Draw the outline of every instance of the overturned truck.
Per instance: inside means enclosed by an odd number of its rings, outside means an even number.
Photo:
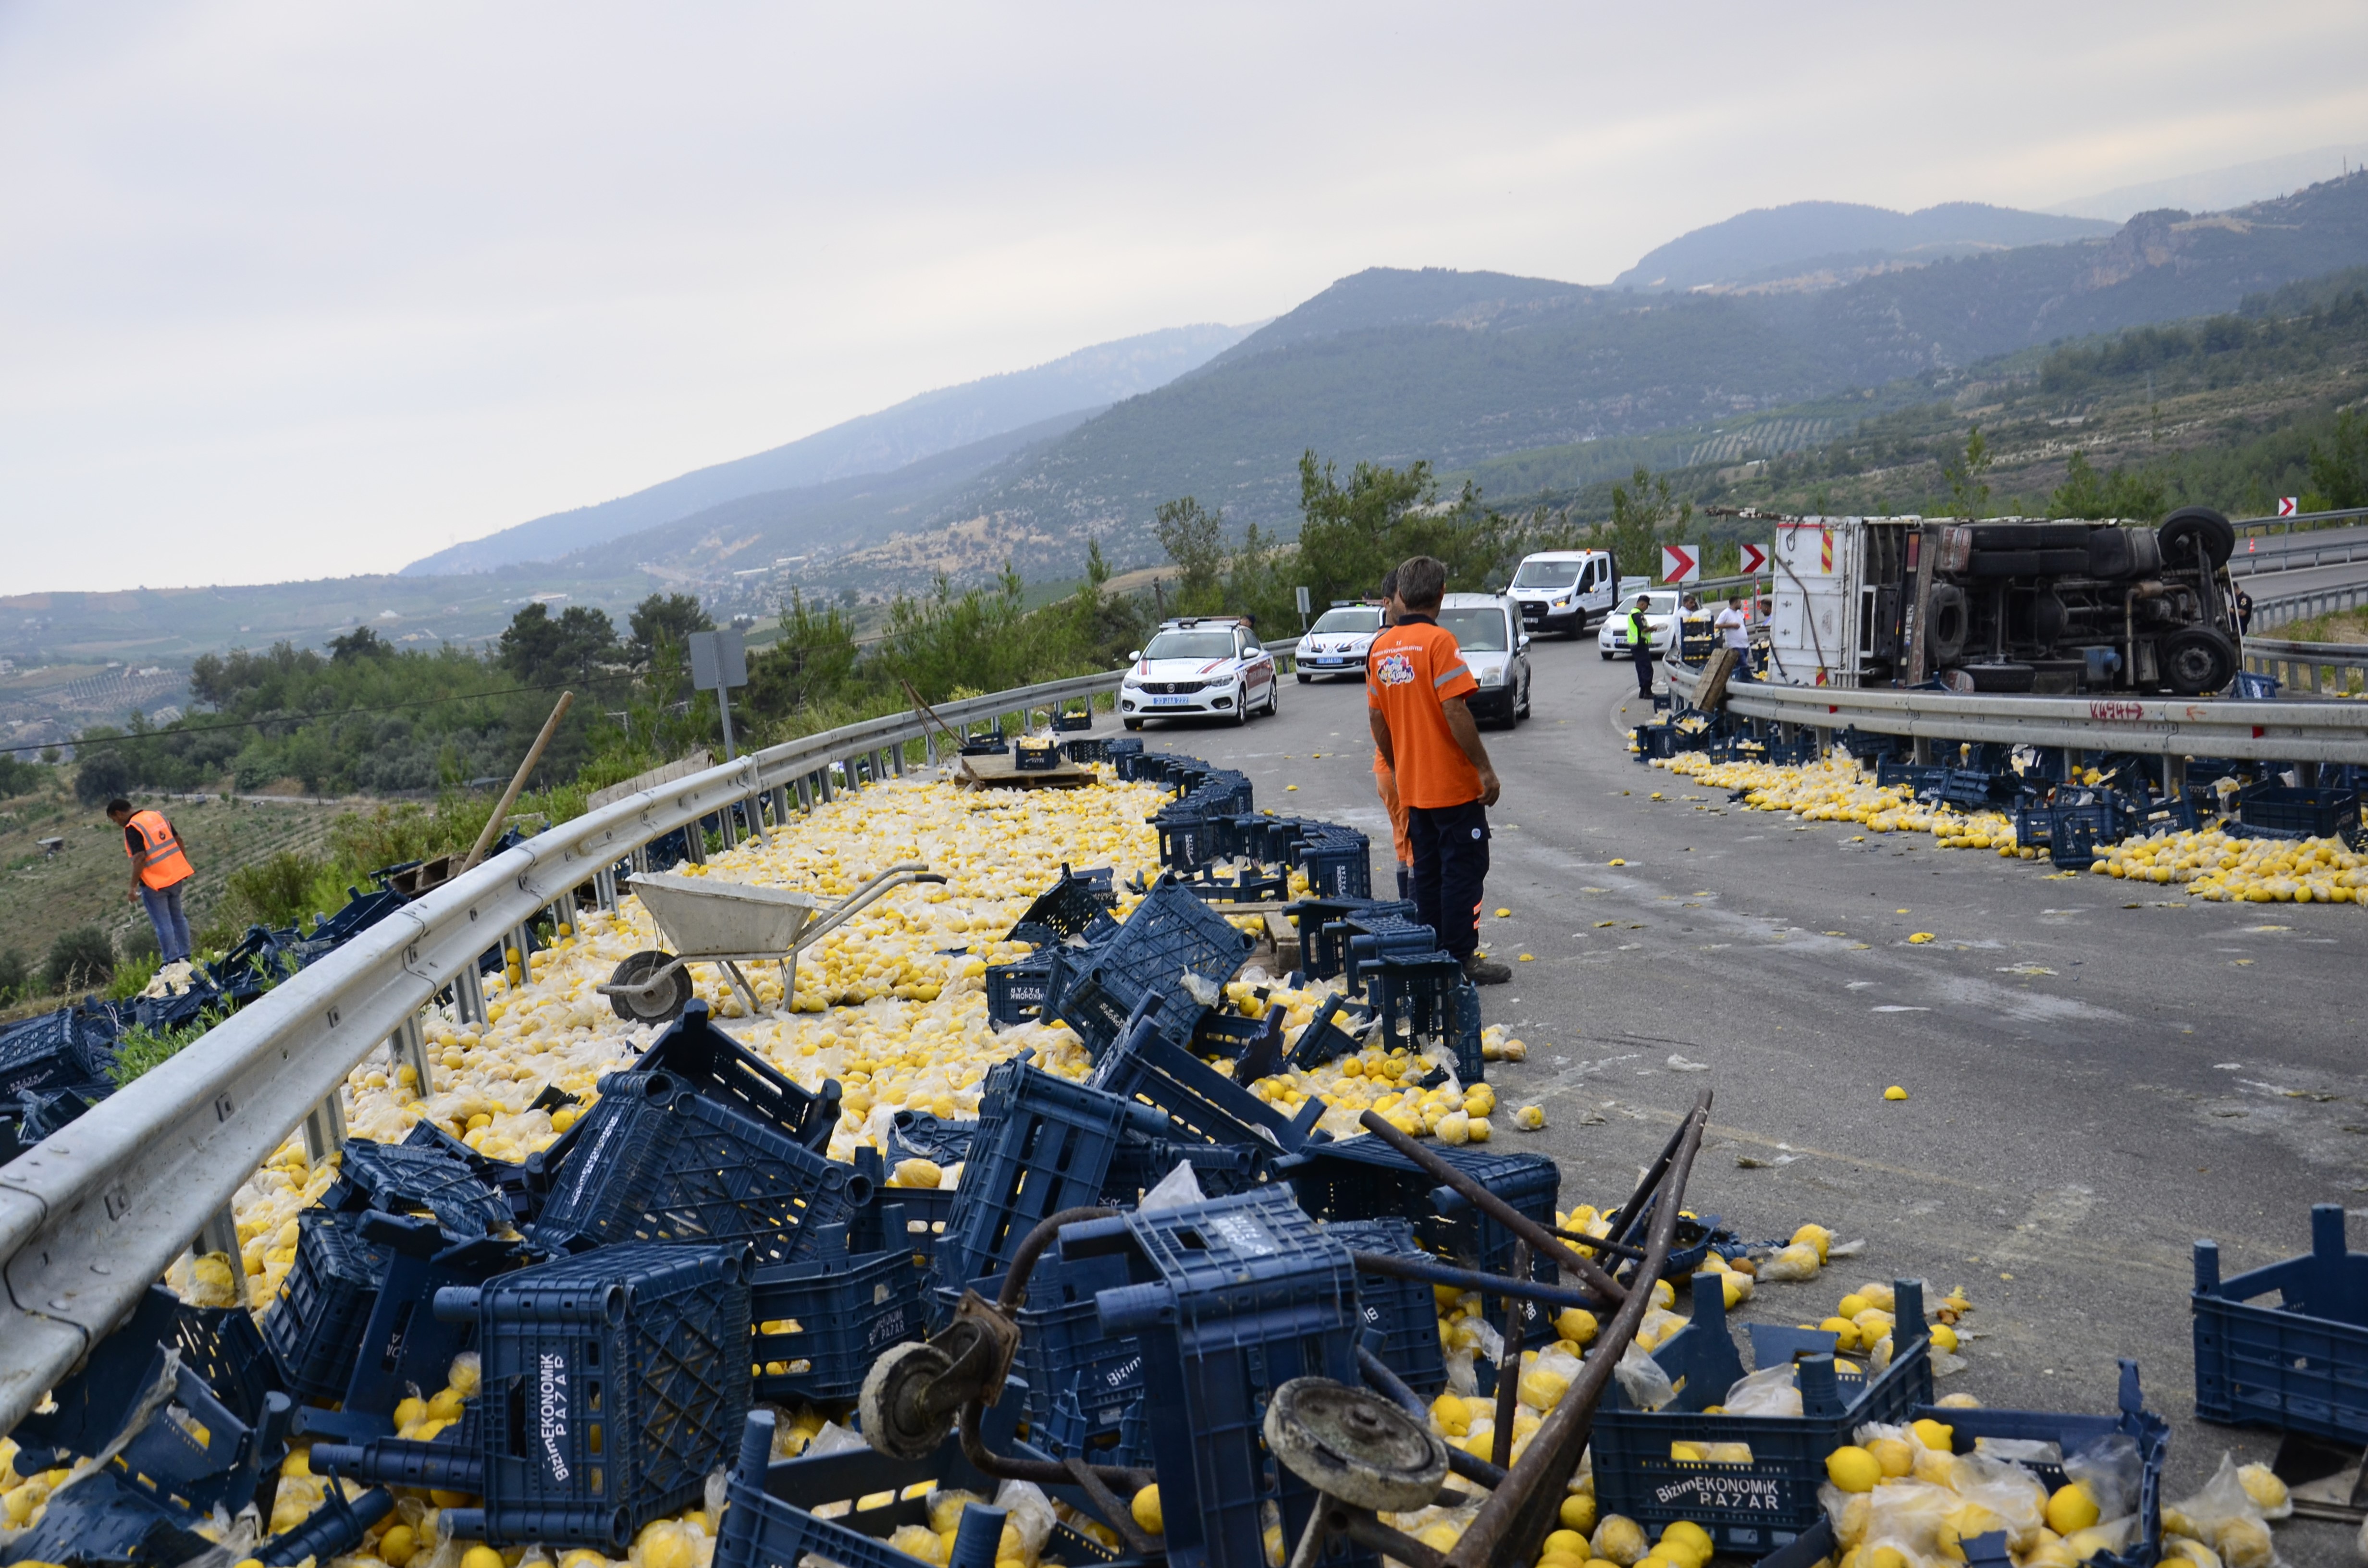
[[[2236,533],[2225,515],[2192,506],[2173,513],[2158,528],[2119,522],[2003,518],[1971,521],[1914,517],[1776,518],[1768,678],[1783,684],[1850,687],[1919,686],[1934,680],[1964,692],[2206,694],[2226,687],[2239,667],[2238,631],[2227,568]]]

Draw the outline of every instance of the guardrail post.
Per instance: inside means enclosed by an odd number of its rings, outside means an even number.
[[[924,736],[925,759],[928,766],[934,769],[939,763],[939,759],[937,738],[933,731]]]
[[[226,1204],[208,1218],[192,1244],[191,1251],[197,1255],[223,1254],[227,1256],[231,1274],[239,1303],[243,1306],[251,1304],[251,1296],[244,1266],[244,1259],[233,1210]]]
[[[418,1015],[414,1014],[398,1026],[388,1040],[390,1079],[399,1082],[401,1067],[407,1065],[414,1070],[414,1096],[423,1099],[433,1093],[431,1070],[426,1050],[424,1033]]]
[[[726,802],[717,815],[719,825],[719,835],[723,849],[727,851],[736,847],[736,814],[731,802]]]
[[[810,775],[801,777],[796,780],[795,788],[799,809],[802,813],[811,813],[814,804]]]
[[[704,817],[692,820],[684,829],[688,852],[686,857],[689,863],[704,865],[706,860],[706,847]]]
[[[905,769],[905,744],[899,741],[889,749],[893,774],[899,778],[904,778]]]
[[[510,933],[510,940],[517,948],[519,977],[518,983],[521,988],[534,983],[531,965],[533,947],[529,923],[523,922]]]
[[[596,901],[600,908],[612,914],[616,912],[618,905],[617,881],[614,866],[610,864],[596,873],[593,881]]]
[[[347,1136],[342,1103],[342,1089],[335,1089],[307,1114],[302,1125],[309,1161],[316,1165],[341,1148]]]
[[[822,799],[825,804],[836,799],[835,791],[834,772],[836,764],[826,763],[816,774]]]
[[[455,976],[452,983],[456,1011],[464,1025],[481,1028],[489,1021],[477,958],[472,958]]]

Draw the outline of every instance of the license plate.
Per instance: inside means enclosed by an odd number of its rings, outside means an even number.
[[[1158,707],[1179,707],[1190,705],[1191,699],[1184,696],[1156,696],[1151,699],[1152,705]]]
[[[1322,667],[1332,667],[1339,665],[1343,661],[1338,658],[1315,658],[1309,661],[1311,665]]]

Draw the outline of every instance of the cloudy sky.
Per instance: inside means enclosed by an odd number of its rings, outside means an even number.
[[[2368,9],[2355,3],[1616,7],[1588,5],[820,7],[788,5],[81,4],[6,0],[0,39],[0,592],[285,579],[390,570],[445,544],[785,441],[927,389],[1040,362],[1091,343],[1184,322],[1258,320],[1368,265],[1482,267],[1600,283],[1665,239],[1748,208],[1816,197],[1910,208],[1959,199],[2029,207],[2368,134]]]

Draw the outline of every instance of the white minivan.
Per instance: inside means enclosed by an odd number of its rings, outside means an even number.
[[[1523,558],[1508,592],[1518,607],[1525,629],[1533,634],[1549,631],[1581,637],[1592,622],[1607,617],[1616,604],[1617,566],[1611,552],[1598,551],[1565,551],[1534,553]]]

